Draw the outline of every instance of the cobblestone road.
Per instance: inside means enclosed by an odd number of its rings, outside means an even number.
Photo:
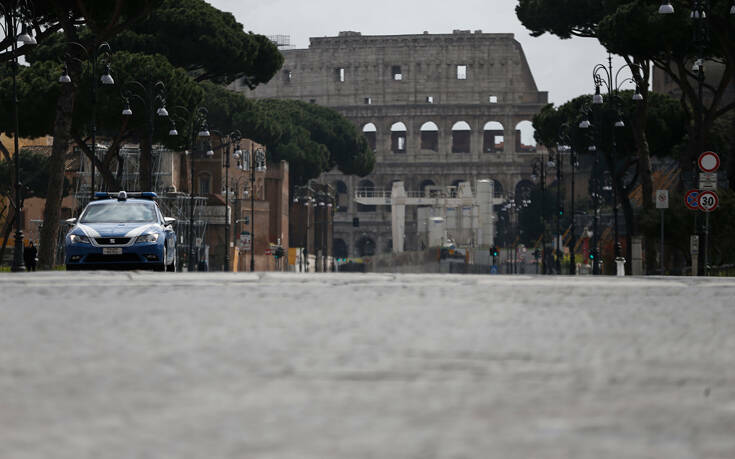
[[[735,279],[669,279],[359,275],[63,273],[0,274],[0,459],[148,458],[397,459],[668,458],[735,458]]]

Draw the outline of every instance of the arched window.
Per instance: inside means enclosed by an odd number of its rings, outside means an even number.
[[[337,238],[333,240],[333,257],[339,259],[348,258],[348,247],[346,243],[343,239]]]
[[[375,124],[371,123],[366,123],[368,124],[364,125],[362,131],[365,138],[371,151],[376,152],[376,136],[377,130]]]
[[[438,151],[438,126],[433,122],[430,121],[423,124],[420,129],[421,139],[421,150],[428,150],[436,152]]]
[[[347,186],[344,182],[338,180],[333,183],[336,194],[336,212],[346,212],[348,208],[349,202],[349,198]]]
[[[463,121],[459,121],[452,126],[452,153],[470,153],[470,147],[471,129],[468,123]]]
[[[368,180],[363,180],[359,182],[358,186],[358,190],[370,192],[375,190],[375,187],[372,181]],[[376,206],[370,205],[357,204],[357,212],[376,212]],[[371,193],[366,193],[369,195]]]
[[[427,188],[436,186],[434,181],[429,179],[428,179],[421,182],[419,189],[424,195],[428,195],[428,191]]]
[[[516,151],[521,152],[536,152],[536,141],[534,137],[535,131],[531,121],[522,121],[515,126],[516,143]]]
[[[490,121],[485,124],[483,134],[483,152],[489,153],[502,152],[504,148],[504,129],[501,123],[494,121]]]
[[[364,257],[371,256],[375,255],[376,251],[376,246],[375,241],[371,238],[367,236],[363,236],[363,237],[359,239],[356,245],[357,247],[357,252],[360,257]]]
[[[393,153],[406,153],[407,146],[406,144],[407,134],[407,130],[405,124],[401,122],[396,122],[391,127],[391,149]]]
[[[198,188],[200,196],[208,196],[211,192],[211,178],[210,174],[206,173],[198,174],[198,182],[199,186]]]

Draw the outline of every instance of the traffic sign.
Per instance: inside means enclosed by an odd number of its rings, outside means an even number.
[[[699,190],[708,190],[713,191],[717,189],[717,172],[701,172],[699,175]]]
[[[705,151],[699,156],[698,161],[698,165],[701,171],[706,172],[713,172],[717,171],[720,166],[720,160],[719,156],[715,153],[711,151]]]
[[[656,208],[661,209],[669,209],[669,195],[668,190],[656,190]]]
[[[688,191],[685,196],[685,206],[691,210],[699,210],[699,197],[700,191],[695,189]]]
[[[704,212],[710,212],[715,210],[718,206],[719,200],[717,194],[713,191],[703,191],[699,197],[699,209]]]

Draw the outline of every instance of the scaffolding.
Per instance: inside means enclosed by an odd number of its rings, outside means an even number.
[[[193,242],[200,252],[204,245],[207,223],[205,216],[207,197],[192,197],[185,193],[171,192],[174,188],[173,177],[173,158],[168,162],[163,159],[176,153],[160,145],[155,145],[152,150],[152,189],[158,196],[157,201],[164,216],[175,218],[174,229],[177,235],[177,250],[179,266],[186,260]],[[117,169],[121,164],[123,168],[120,178],[121,189],[128,191],[140,191],[140,149],[138,145],[125,144],[120,149],[121,163],[115,162],[112,166],[112,172],[117,174]],[[74,194],[76,205],[72,210],[72,217],[77,217],[90,201],[91,169],[90,162],[82,150],[78,149],[77,179]],[[104,181],[99,169],[95,168],[95,182],[101,188]],[[108,151],[108,145],[97,144],[97,152],[103,156]],[[192,231],[192,241],[188,240],[190,227]],[[190,218],[193,204],[193,223]]]
[[[207,226],[207,220],[204,215],[207,202],[207,197],[195,197],[192,199],[189,194],[179,193],[167,193],[158,196],[157,201],[161,210],[164,215],[175,218],[174,229],[177,235],[177,247],[178,265],[182,267],[190,252],[193,242],[198,251],[202,248]],[[193,222],[190,216],[192,203],[193,205]],[[189,241],[189,234],[190,227],[192,230],[192,237]]]

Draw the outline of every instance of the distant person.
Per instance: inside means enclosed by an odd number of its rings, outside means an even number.
[[[36,271],[37,255],[37,249],[32,241],[25,247],[23,253],[25,265],[27,271]]]

